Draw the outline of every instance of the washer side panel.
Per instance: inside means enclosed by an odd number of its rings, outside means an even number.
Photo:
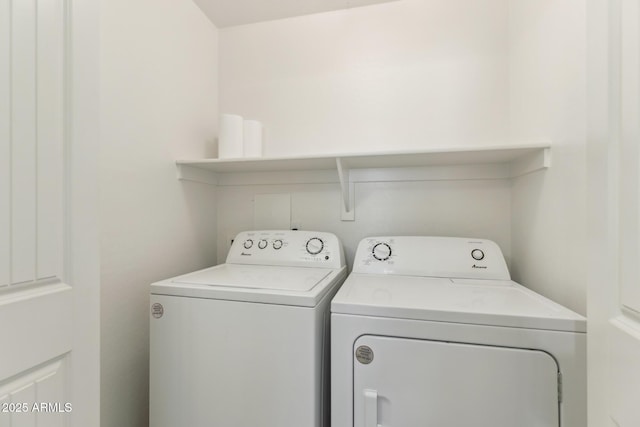
[[[310,308],[156,295],[151,295],[151,305],[162,304],[162,311],[156,305],[152,313],[162,312],[161,318],[151,317],[150,427],[201,426],[214,425],[244,427],[262,426],[273,427],[292,425],[319,427],[320,393],[319,375],[321,360],[320,338],[315,323],[316,310]]]

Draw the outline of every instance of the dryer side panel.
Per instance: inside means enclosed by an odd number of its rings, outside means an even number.
[[[354,427],[370,427],[385,426],[404,427],[427,426],[450,427],[470,426],[479,427],[555,427],[560,426],[558,392],[558,365],[550,355],[541,351],[434,341],[365,335],[356,340],[353,350],[354,394]]]

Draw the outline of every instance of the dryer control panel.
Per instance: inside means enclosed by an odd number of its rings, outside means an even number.
[[[227,257],[226,263],[235,264],[246,264],[284,266],[298,266],[340,268],[346,264],[342,245],[338,237],[331,233],[307,231],[281,230],[264,230],[262,231],[247,231],[239,233],[234,240]]]
[[[431,277],[510,280],[510,275],[503,254],[495,242],[483,239],[444,237],[412,236],[367,237],[361,241],[357,249],[353,269],[353,273],[378,274],[390,274]]]

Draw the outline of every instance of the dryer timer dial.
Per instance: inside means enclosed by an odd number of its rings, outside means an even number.
[[[472,258],[478,261],[484,260],[485,256],[484,252],[480,249],[473,249],[471,252],[471,254]]]
[[[386,243],[377,243],[372,250],[373,257],[377,260],[381,261],[385,261],[389,259],[392,253],[391,247]]]

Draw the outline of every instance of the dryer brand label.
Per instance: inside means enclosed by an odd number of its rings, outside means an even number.
[[[358,361],[362,364],[369,364],[373,361],[374,357],[374,355],[373,351],[370,347],[366,346],[360,346],[356,349],[355,354],[355,356]]]
[[[151,313],[154,318],[158,319],[162,317],[164,313],[164,309],[161,303],[154,303],[151,308]]]

